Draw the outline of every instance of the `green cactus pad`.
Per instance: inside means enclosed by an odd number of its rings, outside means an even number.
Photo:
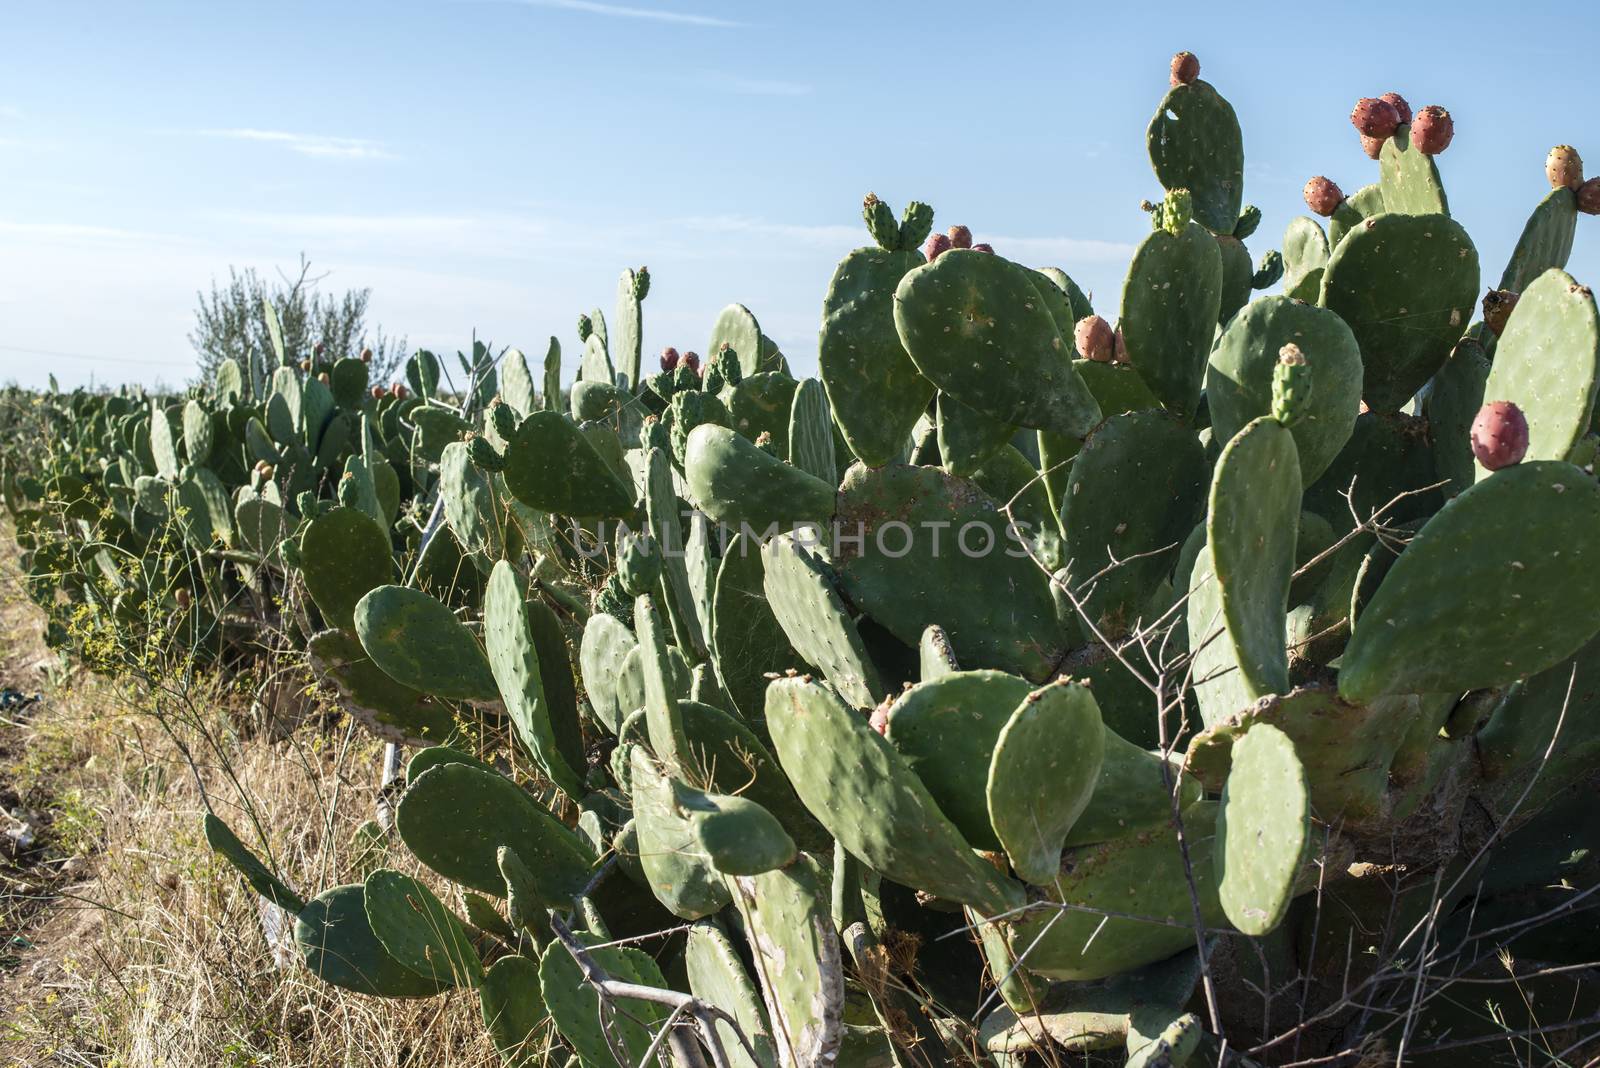
[[[444,503],[445,519],[461,546],[469,552],[481,552],[494,560],[506,555],[507,524],[488,474],[473,463],[466,442],[452,442],[443,449],[440,459],[440,496]]]
[[[1383,211],[1411,215],[1449,215],[1448,202],[1434,158],[1414,148],[1410,143],[1409,125],[1400,125],[1382,145],[1379,158]]]
[[[822,673],[844,698],[859,708],[873,707],[885,692],[877,670],[861,638],[855,622],[838,595],[833,574],[812,549],[802,544],[794,534],[784,534],[770,540],[761,550],[764,570],[763,589],[773,615],[797,654]]]
[[[772,1027],[780,1066],[832,1065],[844,1037],[845,988],[840,946],[829,912],[828,875],[809,855],[801,855],[797,862],[784,869],[728,880],[751,948],[755,972]]]
[[[359,993],[383,997],[429,997],[449,988],[451,984],[423,976],[391,957],[370,927],[364,904],[364,887],[358,883],[331,888],[308,902],[295,919],[295,938],[308,969],[324,982]]]
[[[1025,697],[998,734],[987,776],[987,800],[990,823],[1019,877],[1031,883],[1049,883],[1058,875],[1063,844],[1096,790],[1104,754],[1105,734],[1097,704],[1087,686],[1061,679]]]
[[[583,794],[581,771],[572,767],[557,745],[550,703],[545,694],[538,654],[527,613],[525,583],[508,561],[500,560],[492,570],[484,598],[484,635],[488,659],[502,700],[520,741],[551,781],[573,798]]]
[[[432,696],[394,680],[372,661],[356,636],[348,631],[332,629],[316,633],[307,643],[307,656],[314,672],[340,692],[340,708],[360,720],[367,729],[381,739],[407,745],[434,745],[448,741],[456,733],[454,718],[449,708]]]
[[[314,519],[305,529],[300,542],[301,569],[308,591],[329,626],[345,629],[353,628],[355,606],[370,591],[393,580],[393,567],[389,537],[371,517],[358,509],[338,507]]]
[[[775,759],[757,734],[731,713],[697,701],[683,700],[679,704],[694,776],[721,794],[735,793],[766,808],[804,849],[825,846],[827,839],[816,820],[806,810]]]
[[[1578,213],[1576,193],[1565,187],[1551,189],[1532,213],[1520,236],[1497,288],[1520,294],[1547,270],[1566,267],[1573,247]]]
[[[501,846],[510,847],[538,877],[537,891],[543,907],[569,908],[572,896],[586,884],[594,857],[587,845],[520,788],[503,777],[462,763],[446,763],[429,770],[410,783],[396,811],[396,825],[403,840],[420,861],[440,874],[474,890],[497,897],[505,894],[505,883],[495,855]]]
[[[1351,327],[1363,357],[1363,397],[1374,410],[1389,412],[1399,409],[1439,370],[1471,320],[1478,293],[1479,265],[1476,248],[1460,225],[1443,215],[1380,214],[1364,221],[1336,246],[1325,272],[1321,304],[1339,315]]]
[[[1330,250],[1336,250],[1349,232],[1365,220],[1387,212],[1380,183],[1372,183],[1357,191],[1340,204],[1334,216],[1329,218],[1327,239]]]
[[[351,357],[342,357],[334,363],[330,372],[331,393],[338,406],[347,410],[361,407],[367,397],[369,378],[369,367],[359,359]]]
[[[184,449],[189,464],[205,464],[210,455],[214,438],[211,414],[196,400],[189,400],[183,409],[182,422]]]
[[[618,281],[616,300],[615,326],[616,340],[612,347],[618,371],[624,376],[628,387],[637,386],[641,381],[641,365],[643,326],[642,321],[642,298],[638,287],[639,273],[630,268],[623,270]]]
[[[1187,615],[1189,639],[1195,658],[1193,674],[1202,715],[1208,725],[1266,694],[1287,692],[1289,683],[1284,640],[1288,595],[1294,566],[1302,480],[1292,433],[1269,416],[1252,421],[1227,444],[1214,472],[1209,501],[1206,544],[1195,566]]]
[[[392,869],[379,869],[367,877],[364,886],[364,905],[369,925],[389,955],[420,975],[444,986],[476,986],[483,980],[483,967],[461,921],[419,880]]]
[[[232,515],[226,488],[212,471],[203,467],[195,467],[189,476],[178,483],[176,493],[179,509],[179,520],[187,542],[194,548],[204,550],[218,543],[229,545],[232,540]]]
[[[1309,486],[1328,468],[1351,435],[1359,409],[1362,383],[1362,355],[1354,335],[1341,319],[1330,311],[1283,296],[1267,296],[1252,303],[1229,323],[1212,351],[1206,375],[1206,397],[1216,439],[1228,442],[1251,420],[1271,413],[1273,371],[1283,345],[1298,345],[1309,362],[1314,383],[1308,412],[1290,428],[1295,440],[1303,482]]]
[[[1141,242],[1130,264],[1121,296],[1120,324],[1129,360],[1156,397],[1173,414],[1186,421],[1196,410],[1206,369],[1206,361],[1218,321],[1223,281],[1222,258],[1214,238],[1199,224],[1194,222],[1175,235],[1164,228],[1154,230]]]
[[[1483,391],[1485,401],[1509,400],[1517,405],[1528,422],[1528,442],[1525,460],[1565,460],[1592,423],[1597,380],[1600,376],[1600,318],[1592,292],[1560,269],[1552,269],[1539,276],[1523,292],[1495,348],[1493,364]],[[1476,476],[1481,480],[1491,473],[1480,464]]]
[[[414,782],[432,768],[445,764],[464,764],[482,771],[498,775],[492,766],[459,748],[448,745],[430,745],[421,749],[407,762],[405,770],[405,781],[409,783]]]
[[[1129,1057],[1124,1068],[1174,1068],[1188,1064],[1199,1050],[1204,1033],[1200,1019],[1196,1014],[1169,1008],[1166,1013],[1145,1015],[1155,1026],[1139,1027],[1140,1015],[1131,1016],[1126,1045]]]
[[[695,823],[678,802],[672,778],[638,745],[628,746],[631,793],[639,859],[650,889],[658,901],[673,915],[690,920],[714,914],[730,902],[728,890],[697,835]]]
[[[1389,506],[1383,519],[1394,524],[1431,515],[1443,501],[1439,490],[1433,487],[1441,480],[1434,467],[1428,424],[1423,419],[1398,412],[1367,411],[1358,416],[1349,441],[1322,476],[1305,491],[1304,506],[1329,519],[1335,531],[1342,534],[1373,515],[1378,508]]]
[[[711,653],[721,680],[737,709],[748,720],[758,720],[763,711],[768,672],[782,673],[805,665],[787,638],[765,594],[765,571],[760,547],[753,538],[741,533],[727,543],[717,572],[712,611]]]
[[[643,596],[636,599],[634,631],[638,638],[645,691],[644,707],[650,748],[674,773],[682,773],[688,770],[684,762],[687,758],[681,712],[678,706],[678,692],[663,623],[650,597]]]
[[[585,624],[579,655],[584,687],[594,714],[602,726],[614,734],[619,733],[623,719],[635,709],[622,707],[619,684],[624,662],[630,652],[637,648],[637,642],[632,633],[620,620],[604,613],[594,613]]]
[[[1147,146],[1152,167],[1163,188],[1169,191],[1187,189],[1192,194],[1194,219],[1213,233],[1232,234],[1243,204],[1244,157],[1241,130],[1233,108],[1209,83],[1197,79],[1191,83],[1173,86],[1162,99],[1147,129]]]
[[[970,483],[935,469],[897,465],[872,470],[856,465],[845,475],[835,519],[839,551],[835,565],[848,598],[902,642],[913,646],[930,623],[943,627],[961,661],[1010,671],[1035,681],[1045,679],[1064,653],[1066,640],[1059,628],[1046,574],[1009,535],[1007,520],[990,499]],[[1006,591],[1003,600],[995,601],[996,591]]]
[[[1591,535],[1600,525],[1600,486],[1580,469],[1559,461],[1533,461],[1501,469],[1453,499],[1422,528],[1391,568],[1365,611],[1340,665],[1339,691],[1347,700],[1362,701],[1386,693],[1461,691],[1498,686],[1541,671],[1569,656],[1600,628],[1600,546]]]
[[[715,521],[749,529],[757,535],[802,524],[824,522],[834,507],[834,486],[767,453],[735,431],[712,424],[702,424],[690,434],[683,461],[690,500]]]
[[[948,394],[942,392],[937,395],[937,439],[943,467],[952,475],[970,477],[1014,436],[1016,428],[964,404]]]
[[[838,468],[835,452],[835,433],[826,392],[820,380],[808,378],[800,381],[795,390],[791,408],[787,439],[790,445],[789,460],[793,466],[831,485],[836,480]]]
[[[725,345],[736,353],[746,374],[773,370],[769,367],[758,366],[762,349],[762,332],[756,317],[748,308],[740,304],[730,304],[722,310],[714,324],[705,354],[707,360],[712,359]]]
[[[450,443],[460,441],[473,427],[455,412],[442,408],[427,406],[418,406],[406,416],[416,426],[417,434],[412,454],[431,462],[438,462],[445,447]]]
[[[234,508],[233,527],[237,546],[264,559],[275,558],[281,541],[290,534],[291,527],[290,520],[283,508],[277,503],[262,497],[254,497],[238,501]]]
[[[935,393],[933,385],[923,378],[901,344],[894,322],[894,292],[906,273],[926,262],[920,252],[860,248],[847,255],[838,265],[824,300],[818,363],[833,415],[851,451],[868,466],[879,466],[902,457],[907,436]]]
[[[1222,269],[1218,319],[1219,324],[1226,325],[1233,317],[1250,299],[1254,271],[1248,250],[1242,242],[1230,236],[1224,235],[1215,238],[1218,247]]]
[[[1426,391],[1421,411],[1427,418],[1434,469],[1438,479],[1450,481],[1444,491],[1447,496],[1454,496],[1472,485],[1477,479],[1479,469],[1471,448],[1470,429],[1484,401],[1491,365],[1480,344],[1470,339],[1463,339],[1446,364],[1434,377]]]
[[[1008,514],[1017,526],[1019,535],[1029,545],[1041,564],[1053,571],[1059,569],[1065,558],[1061,528],[1044,481],[1034,463],[1016,445],[1006,444],[990,457],[982,468],[973,473],[973,481],[999,505],[1003,514]]]
[[[1127,834],[1143,833],[1168,825],[1171,818],[1171,797],[1174,787],[1178,792],[1180,805],[1185,807],[1201,798],[1204,790],[1198,780],[1182,773],[1181,762],[1165,760],[1159,752],[1150,751],[1124,739],[1114,731],[1106,728],[1103,744],[1103,754],[1096,786],[1089,802],[1067,833],[1065,844],[1070,847],[1089,845],[1114,839]]]
[[[755,1051],[755,1059],[751,1058],[728,1023],[718,1022],[716,1026],[731,1068],[777,1068],[777,1056],[759,992],[747,974],[739,953],[722,929],[712,922],[701,922],[690,929],[684,948],[684,961],[690,990],[698,998],[730,1014]]]
[[[538,962],[528,957],[509,955],[495,962],[487,971],[479,988],[480,1006],[485,1027],[506,1068],[537,1068],[544,1063],[545,1054],[538,1044],[538,1038],[547,1015],[540,986]]]
[[[499,697],[492,670],[478,641],[444,604],[423,592],[400,586],[386,585],[371,590],[354,606],[354,628],[370,660],[398,683],[441,698],[491,702]]]
[[[966,250],[954,250],[907,274],[895,292],[895,321],[902,345],[924,377],[960,401],[1001,422],[1082,438],[1100,418],[1099,406],[1071,365],[1071,341],[1063,338],[1027,270],[996,255]]]
[[[744,797],[703,792],[674,781],[671,785],[674,806],[689,820],[699,849],[705,854],[713,868],[724,875],[751,876],[786,866],[796,858],[796,845],[776,818],[761,805]]]
[[[223,820],[208,811],[203,817],[203,830],[208,846],[225,860],[243,876],[254,892],[291,914],[299,913],[305,906],[305,902],[267,867],[237,836]]]
[[[507,489],[520,501],[532,508],[560,515],[609,518],[623,516],[632,511],[635,495],[572,421],[558,412],[540,411],[523,420],[506,448],[504,477]]]
[[[1000,671],[957,671],[911,687],[897,697],[888,709],[885,737],[925,786],[943,813],[973,847],[992,850],[1002,847],[992,825],[985,791],[995,742],[1012,713],[1027,697],[1032,687],[1027,681]]]
[[[603,327],[603,319],[597,314],[591,318],[598,327],[585,339],[578,377],[580,381],[615,386],[615,373]]]
[[[978,857],[895,750],[829,688],[804,678],[777,679],[768,689],[766,717],[779,760],[803,802],[845,849],[871,868],[900,883],[973,906],[990,916],[1020,904],[1019,888]]]
[[[1216,824],[1217,847],[1214,852],[1219,900],[1230,922],[1244,934],[1259,937],[1275,929],[1287,913],[1302,858],[1309,846],[1310,806],[1305,773],[1290,737],[1267,723],[1253,725],[1232,747],[1232,767],[1224,786]]]
[[[1300,216],[1291,220],[1284,234],[1282,253],[1285,263],[1283,282],[1284,295],[1313,304],[1320,299],[1322,275],[1329,258],[1329,239],[1319,222],[1309,216]]]
[[[599,995],[587,981],[568,949],[559,941],[552,941],[544,950],[539,963],[540,984],[547,1010],[561,1035],[574,1052],[580,1068],[617,1068],[619,1055],[625,1065],[641,1065],[655,1033],[668,1015],[668,1009],[660,1004],[629,998],[618,998],[613,1010],[602,1013]],[[589,949],[594,962],[610,979],[663,989],[669,988],[656,963],[647,953],[629,946],[596,947],[607,941],[604,936],[580,931],[574,933],[575,939]]]
[[[1204,513],[1208,461],[1194,434],[1162,411],[1144,411],[1111,416],[1090,435],[1072,466],[1065,496],[1064,523],[1072,589],[1082,598],[1090,623],[1109,639],[1121,638],[1135,626],[1162,580],[1171,572],[1182,542]]]
[[[1182,857],[1175,835],[1169,830],[1121,837],[1098,845],[1069,850],[1062,860],[1060,874],[1047,891],[1040,889],[1041,903],[1010,925],[1009,940],[1016,953],[1028,950],[1026,965],[1033,973],[1053,979],[1077,981],[1099,979],[1164,959],[1195,943],[1193,903]],[[1183,823],[1203,922],[1211,928],[1224,922],[1213,874],[1215,803],[1200,802],[1183,811]],[[1049,907],[1053,900],[1076,906],[1061,912]],[[1107,918],[1101,910],[1119,914]]]

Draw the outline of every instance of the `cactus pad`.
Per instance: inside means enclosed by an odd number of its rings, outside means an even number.
[[[857,707],[872,707],[885,691],[855,623],[839,597],[831,571],[795,535],[787,534],[771,539],[761,551],[764,568],[763,590],[776,620],[800,657],[821,671],[838,692]]]
[[[359,993],[384,997],[429,997],[449,988],[453,984],[426,977],[391,957],[372,930],[365,911],[363,885],[353,884],[333,888],[310,900],[295,918],[295,938],[308,969],[323,981]]]
[[[1232,767],[1223,790],[1216,826],[1217,844],[1215,851],[1218,893],[1222,908],[1234,926],[1247,935],[1262,936],[1277,927],[1287,913],[1301,861],[1308,848],[1310,828],[1306,775],[1290,737],[1270,724],[1256,724],[1232,746]]]
[[[401,586],[387,585],[370,590],[355,606],[354,625],[364,650],[375,664],[398,683],[443,698],[489,702],[499,698],[493,673],[478,641],[445,605],[427,594]]]
[[[389,955],[420,975],[442,985],[476,986],[483,980],[483,967],[461,921],[419,880],[392,869],[379,869],[367,877],[364,886],[364,905],[370,927]]]
[[[389,538],[380,526],[366,513],[354,508],[335,508],[313,520],[306,528],[301,540],[301,568],[309,593],[330,626],[348,630],[354,626],[353,616],[357,603],[371,590],[392,581],[393,571]]]
[[[545,411],[534,413],[522,422],[506,448],[504,477],[507,489],[528,507],[561,515],[588,517],[621,517],[632,510],[635,495],[572,421],[560,413]]]

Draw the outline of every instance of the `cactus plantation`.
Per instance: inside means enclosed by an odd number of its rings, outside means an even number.
[[[1232,106],[1182,52],[1146,132],[1155,198],[1120,294],[1087,295],[1060,266],[1020,264],[922,205],[865,197],[863,243],[840,260],[822,300],[818,378],[800,378],[749,308],[728,305],[700,349],[645,350],[646,269],[624,271],[614,301],[538,355],[477,345],[453,367],[419,351],[401,384],[370,382],[364,361],[274,350],[180,397],[52,392],[35,399],[56,446],[11,449],[2,484],[36,598],[53,613],[55,639],[87,657],[104,629],[180,636],[195,657],[226,671],[275,633],[293,645],[337,706],[407,755],[389,825],[370,828],[393,862],[352,885],[292,885],[252,833],[207,815],[204,837],[292,927],[304,969],[357,998],[429,998],[467,990],[507,1064],[636,1065],[658,1058],[728,1068],[889,1065],[1489,1063],[1515,1031],[1574,1065],[1599,1052],[1569,1028],[1599,1012],[1595,791],[1600,779],[1600,484],[1595,477],[1600,321],[1593,292],[1563,270],[1600,192],[1570,145],[1528,162],[1527,223],[1498,279],[1448,205],[1449,111],[1387,93],[1357,102],[1347,175],[1377,165],[1356,193],[1316,177],[1277,248],[1251,259],[1260,212],[1244,203],[1244,141]],[[1484,1014],[1489,996],[1524,1013],[1507,1022]],[[517,759],[482,743],[503,727]]]

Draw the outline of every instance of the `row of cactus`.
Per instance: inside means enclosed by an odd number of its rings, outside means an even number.
[[[91,574],[109,544],[134,551],[170,510],[217,584],[275,574],[297,602],[305,655],[342,706],[384,737],[413,747],[393,828],[412,858],[457,890],[382,866],[359,882],[303,895],[212,815],[207,840],[269,901],[291,913],[306,966],[332,985],[388,998],[473,990],[507,1064],[535,1064],[556,1046],[585,1068],[639,1063],[680,1016],[662,1002],[607,995],[594,977],[685,993],[724,1012],[718,1061],[745,1066],[1022,1063],[1061,1048],[1138,1066],[1265,1062],[1358,1048],[1404,1025],[1414,1050],[1506,1030],[1451,996],[1413,999],[1420,972],[1388,963],[1449,945],[1457,971],[1542,1023],[1600,995],[1566,974],[1600,950],[1591,927],[1543,938],[1537,920],[1600,883],[1584,808],[1600,768],[1600,486],[1595,475],[1600,318],[1592,292],[1564,272],[1581,214],[1600,212],[1600,188],[1565,146],[1480,320],[1480,257],[1448,205],[1436,158],[1451,139],[1448,111],[1364,98],[1352,117],[1379,179],[1350,198],[1314,179],[1305,216],[1252,268],[1241,133],[1232,107],[1182,53],[1147,133],[1160,195],[1111,317],[1062,270],[1017,264],[960,225],[934,236],[932,208],[865,199],[869,244],[843,257],[824,297],[817,379],[798,379],[750,310],[733,304],[714,323],[706,358],[668,347],[657,369],[642,356],[644,270],[623,273],[614,314],[580,317],[581,365],[565,406],[555,339],[537,376],[519,351],[462,358],[472,385],[442,394],[433,358],[412,361],[410,398],[370,396],[358,360],[334,363],[326,380],[285,360],[263,406],[242,405],[229,375],[181,407],[79,396],[60,408],[85,454],[47,485],[5,485],[15,515],[66,499],[110,502],[71,514],[65,542],[24,535],[36,567]],[[469,726],[503,722],[538,775],[537,797]],[[1506,930],[1550,972],[1512,986],[1493,950]],[[1373,1015],[1345,995],[1361,983],[1369,1001],[1403,992],[1409,1012]]]

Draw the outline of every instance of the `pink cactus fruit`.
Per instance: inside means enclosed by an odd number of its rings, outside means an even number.
[[[1471,446],[1477,461],[1489,470],[1497,470],[1520,462],[1526,454],[1529,443],[1529,428],[1524,415],[1516,405],[1508,401],[1494,401],[1483,404],[1475,418],[1470,431]]]
[[[1331,217],[1345,198],[1338,185],[1324,176],[1315,176],[1306,183],[1303,192],[1305,202],[1312,211],[1320,216]]]
[[[1200,64],[1198,58],[1191,52],[1183,51],[1174,55],[1171,62],[1170,75],[1170,82],[1171,86],[1192,84],[1198,79],[1200,71]]]
[[[1080,355],[1089,360],[1102,363],[1110,363],[1114,361],[1117,338],[1111,324],[1100,315],[1090,315],[1078,320],[1075,326],[1074,335],[1075,346]]]
[[[1391,136],[1400,122],[1398,110],[1389,102],[1381,98],[1360,98],[1351,112],[1351,122],[1362,135],[1384,139]]]
[[[1453,121],[1448,111],[1441,106],[1429,105],[1418,113],[1411,125],[1410,135],[1411,145],[1425,155],[1437,155],[1446,150],[1453,139]]]

